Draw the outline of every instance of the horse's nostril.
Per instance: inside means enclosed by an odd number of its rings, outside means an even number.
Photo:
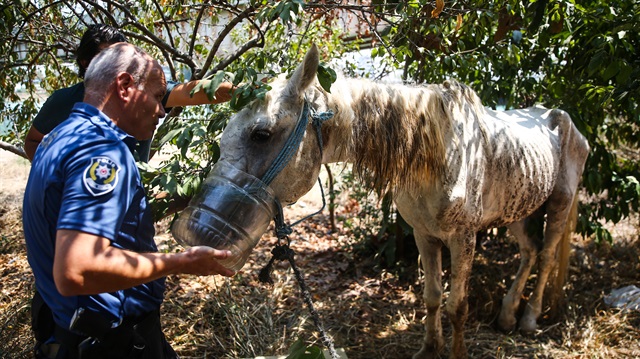
[[[252,132],[250,137],[252,141],[259,142],[263,142],[269,139],[271,135],[270,131],[264,130],[256,130]]]

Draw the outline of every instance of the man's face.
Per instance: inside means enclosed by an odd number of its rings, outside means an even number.
[[[142,91],[135,85],[131,90],[132,101],[128,104],[127,112],[129,115],[130,131],[127,131],[138,140],[146,140],[152,138],[154,132],[161,118],[165,116],[165,111],[162,105],[162,100],[166,92],[166,83],[163,71],[156,62],[149,73]]]

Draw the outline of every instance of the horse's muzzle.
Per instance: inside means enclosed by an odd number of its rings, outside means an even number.
[[[187,207],[173,224],[171,230],[173,236],[181,245],[192,246],[203,245],[218,249],[225,249],[232,251],[232,256],[219,262],[226,267],[236,271],[242,268],[262,235],[267,229],[269,224],[275,213],[275,197],[271,188],[255,177],[238,169],[226,161],[217,161],[204,183],[200,192],[194,196]]]

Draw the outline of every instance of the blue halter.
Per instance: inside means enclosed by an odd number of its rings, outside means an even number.
[[[333,111],[329,111],[318,113],[311,109],[305,96],[303,108],[295,128],[288,138],[279,154],[261,179],[265,184],[270,185],[275,178],[286,166],[298,149],[305,133],[309,118],[312,118],[312,122],[317,131],[319,146],[321,153],[323,148],[321,127],[324,122],[333,116]]]
[[[321,127],[323,123],[333,117],[333,113],[331,110],[319,113],[310,108],[308,101],[305,97],[301,114],[293,131],[290,135],[276,158],[261,179],[266,185],[270,185],[275,178],[286,166],[297,151],[304,136],[309,118],[312,118],[312,123],[316,129],[317,137],[321,155],[322,157],[323,144]],[[293,232],[291,227],[316,214],[321,212],[326,205],[322,186],[318,178],[322,195],[323,204],[320,210],[304,217],[290,225],[286,225],[284,221],[283,210],[280,201],[276,198],[277,213],[274,219],[275,221],[276,233],[278,238],[284,238]]]

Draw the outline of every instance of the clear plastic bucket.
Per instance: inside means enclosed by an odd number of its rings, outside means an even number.
[[[243,267],[253,249],[275,215],[275,197],[271,189],[257,178],[238,169],[226,161],[217,161],[204,183],[200,192],[192,198],[187,208],[181,212],[178,218],[173,224],[171,230],[173,237],[181,244],[187,246],[196,246],[203,245],[218,249],[224,249],[232,251],[232,256],[218,262],[228,268],[237,271]]]

